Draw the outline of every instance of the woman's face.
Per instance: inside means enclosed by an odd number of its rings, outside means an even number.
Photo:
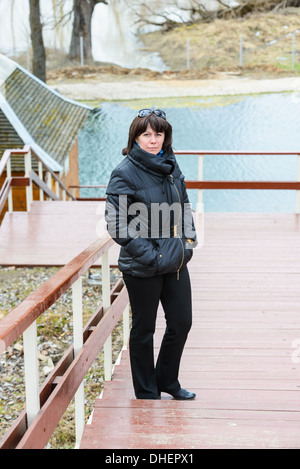
[[[165,136],[164,132],[159,133],[152,129],[150,125],[148,123],[147,129],[142,134],[137,137],[136,141],[139,145],[141,149],[149,153],[153,154],[157,154],[161,151],[163,144]]]

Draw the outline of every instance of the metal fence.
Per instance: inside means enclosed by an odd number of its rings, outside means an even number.
[[[259,46],[255,41],[251,42],[247,38],[246,42],[241,34],[237,43],[233,41],[234,56],[229,59],[232,65],[238,65],[241,67],[249,65],[272,65],[281,68],[294,71],[300,70],[300,65],[299,61],[300,49],[297,50],[297,38],[300,34],[300,28],[269,41]],[[187,37],[186,46],[186,62],[182,64],[182,68],[191,69],[201,68],[200,64],[193,58],[192,49],[202,47]],[[260,35],[258,30],[254,37]],[[224,50],[219,53],[225,55]],[[217,57],[218,53],[216,49],[215,53]]]

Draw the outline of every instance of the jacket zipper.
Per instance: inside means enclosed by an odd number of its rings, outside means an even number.
[[[179,236],[178,238],[180,241],[182,248],[182,256],[181,263],[178,269],[177,270],[177,280],[179,280],[179,273],[184,261],[184,246],[181,238]],[[174,179],[172,175],[170,175],[171,182],[173,185],[176,191],[180,205],[181,205],[181,201],[179,193],[174,181]],[[176,231],[176,238],[177,236],[177,229]]]

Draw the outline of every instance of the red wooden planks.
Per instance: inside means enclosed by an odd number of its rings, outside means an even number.
[[[63,266],[100,237],[106,233],[106,225],[104,219],[104,202],[80,202],[76,201],[68,202],[57,201],[47,202],[33,201],[30,213],[22,212],[6,213],[0,228],[0,265],[41,266]],[[112,265],[117,265],[117,261],[119,249],[116,244],[110,251],[110,261]],[[97,261],[96,265],[101,265],[101,261]]]
[[[81,444],[81,448],[171,448],[299,448],[300,382],[300,258],[299,216],[291,214],[205,214],[205,232],[203,248],[195,250],[189,269],[192,281],[194,314],[193,325],[186,346],[180,370],[180,379],[183,386],[197,392],[195,401],[185,402],[174,401],[165,393],[159,401],[135,400],[132,388],[128,352],[124,353],[120,365],[116,366],[113,380],[105,385],[102,399],[97,400],[91,424],[86,426]],[[155,354],[157,354],[165,326],[162,312],[160,309],[155,340]]]

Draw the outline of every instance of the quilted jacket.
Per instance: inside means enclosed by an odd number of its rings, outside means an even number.
[[[148,153],[135,145],[130,152],[112,172],[106,192],[107,196],[105,217],[109,234],[121,247],[118,264],[120,271],[138,277],[148,277],[168,273],[177,272],[177,277],[192,257],[193,249],[197,243],[195,230],[183,175],[173,154],[159,156]]]

